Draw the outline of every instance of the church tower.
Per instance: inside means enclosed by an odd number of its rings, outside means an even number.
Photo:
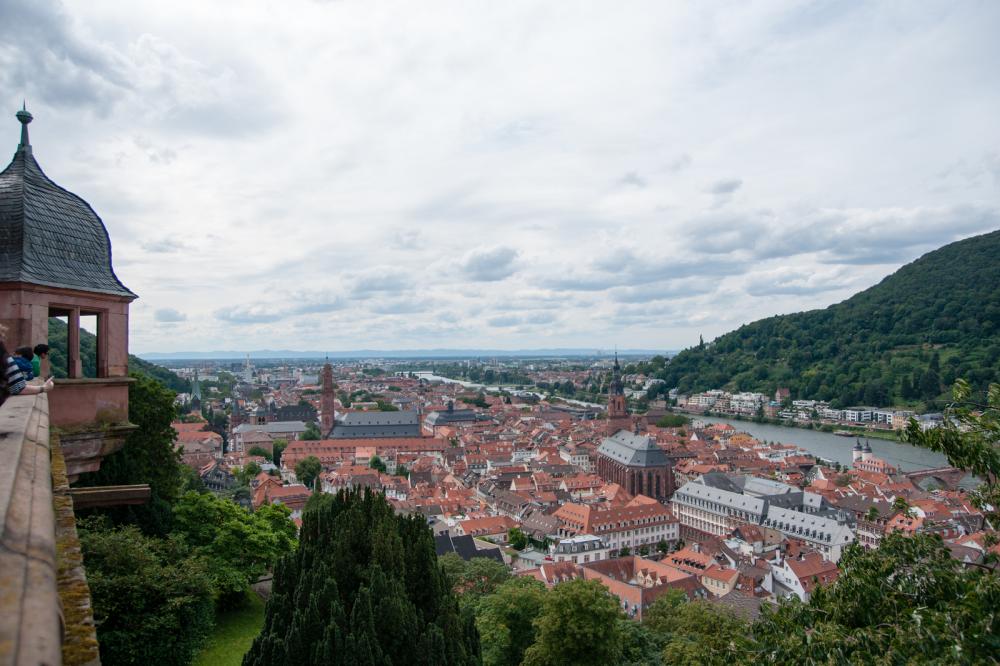
[[[608,421],[608,434],[610,435],[622,429],[630,429],[631,424],[627,410],[620,365],[616,352],[612,372],[612,378],[609,391],[607,415]]]
[[[190,404],[190,413],[201,413],[201,392],[198,374],[198,370],[196,368],[195,371],[192,386],[192,392]]]
[[[328,437],[335,425],[335,398],[332,366],[328,361],[323,367],[321,374],[322,387],[320,416],[321,422],[321,430],[324,437]]]

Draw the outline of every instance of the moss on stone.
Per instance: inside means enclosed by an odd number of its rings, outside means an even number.
[[[76,528],[76,522],[66,474],[66,464],[63,456],[58,433],[52,433],[50,443],[54,511],[56,519],[56,540],[57,582],[62,608],[64,631],[62,650],[64,666],[88,666],[100,663],[99,650],[91,603],[91,596],[83,565],[83,556]]]

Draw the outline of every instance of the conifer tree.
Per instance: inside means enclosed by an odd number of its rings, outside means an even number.
[[[243,660],[244,666],[329,664],[336,665],[399,665],[404,664],[451,665],[478,664],[480,659],[478,634],[471,616],[461,614],[447,578],[437,562],[431,533],[420,516],[398,516],[382,495],[366,491],[342,491],[336,495],[313,495],[304,513],[298,551],[283,558],[275,569],[272,595],[267,604],[264,628]]]

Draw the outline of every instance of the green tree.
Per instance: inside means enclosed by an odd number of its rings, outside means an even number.
[[[211,582],[206,561],[190,555],[179,542],[143,535],[136,526],[111,527],[107,521],[92,519],[78,522],[79,533],[97,628],[101,659],[104,664],[187,666],[211,629],[214,613]]]
[[[315,482],[322,470],[322,464],[316,456],[308,456],[295,465],[295,471],[296,477],[300,483],[312,489]]]
[[[322,439],[324,433],[322,433],[316,423],[312,422],[306,423],[306,428],[301,437],[302,440],[313,441],[317,441]]]
[[[512,548],[521,552],[528,544],[528,538],[521,529],[516,527],[508,529],[508,542]]]
[[[129,485],[146,483],[150,485],[151,495],[149,502],[143,505],[123,506],[100,510],[101,515],[108,515],[115,524],[136,524],[147,534],[164,535],[170,531],[171,505],[179,497],[184,479],[178,450],[175,445],[176,433],[172,427],[175,394],[158,381],[142,373],[132,372],[130,376],[135,380],[129,387],[129,421],[139,427],[129,434],[122,449],[103,460],[99,471],[82,475],[75,486]],[[97,512],[83,511],[81,516]]]
[[[670,590],[655,601],[644,614],[643,624],[662,646],[663,661],[667,664],[722,664],[746,662],[751,645],[748,623],[726,609],[705,601],[690,601],[682,590]]]
[[[251,483],[262,471],[261,467],[256,461],[252,461],[242,466],[236,474],[237,481],[242,485],[250,487]]]
[[[924,431],[916,420],[911,419],[904,434],[904,440],[911,444],[944,454],[952,466],[968,471],[984,481],[972,495],[973,504],[984,511],[994,527],[1000,526],[1000,384],[990,384],[982,399],[974,399],[972,386],[966,380],[958,380],[952,389],[953,402],[945,409],[943,422],[939,427]]]
[[[576,579],[557,585],[546,595],[542,612],[535,621],[536,641],[526,652],[523,664],[527,666],[600,666],[617,663],[622,651],[620,619],[622,615],[616,598],[610,595],[600,581]]]
[[[493,593],[497,588],[511,578],[510,572],[505,564],[491,558],[475,557],[465,560],[456,553],[447,553],[439,558],[440,565],[444,570],[447,578],[453,590],[459,595],[459,599],[463,606],[473,606],[482,598]]]
[[[472,615],[463,615],[435,554],[432,535],[423,517],[398,515],[381,494],[342,491],[336,495],[318,494],[311,497],[304,512],[299,546],[295,553],[282,559],[276,567],[273,590],[266,607],[264,627],[243,660],[244,666],[307,666],[315,664],[363,664],[472,665],[480,662],[478,633]]]
[[[494,593],[482,598],[476,609],[476,625],[480,633],[484,666],[518,666],[522,662],[525,652],[535,642],[535,622],[542,612],[547,588],[540,582],[530,577],[516,577],[502,584]]]
[[[774,610],[765,608],[752,633],[756,641],[756,660],[772,663],[855,663],[904,664],[915,663],[974,664],[994,662],[1000,650],[1000,618],[995,611],[1000,600],[1000,577],[992,568],[968,567],[954,557],[939,536],[926,534],[907,536],[899,532],[886,535],[878,549],[866,550],[853,544],[839,562],[842,571],[835,585],[816,587],[808,603],[784,602]]]
[[[895,497],[892,504],[892,509],[893,513],[900,513],[908,517],[912,515],[912,510],[910,504],[905,496],[900,495]]]
[[[295,526],[289,518],[290,510],[282,505],[264,506],[253,514],[231,501],[208,494],[188,492],[174,506],[174,536],[182,540],[194,553],[211,563],[210,572],[215,593],[225,603],[243,596],[250,585],[275,564],[280,556],[292,550],[295,542]]]
[[[369,468],[376,470],[382,473],[386,473],[386,465],[378,455],[373,455],[369,460]]]
[[[618,557],[627,557],[631,555],[631,548],[627,546],[623,546],[618,552]]]
[[[272,461],[273,457],[272,453],[263,448],[259,446],[254,446],[246,453],[250,456],[259,456],[264,458],[268,461]]]
[[[682,427],[687,425],[691,422],[689,418],[680,414],[665,414],[656,421],[656,427],[667,428]]]
[[[278,438],[273,440],[273,461],[276,466],[280,467],[281,463],[281,456],[288,445],[288,441],[286,439]]]
[[[656,544],[656,548],[659,553],[666,554],[669,550],[669,545],[667,541],[662,539]]]

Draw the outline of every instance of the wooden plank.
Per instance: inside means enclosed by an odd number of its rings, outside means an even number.
[[[144,504],[150,499],[151,491],[148,484],[138,484],[136,485],[104,486],[94,487],[71,488],[70,493],[73,499],[74,508],[78,509],[140,504]]]

